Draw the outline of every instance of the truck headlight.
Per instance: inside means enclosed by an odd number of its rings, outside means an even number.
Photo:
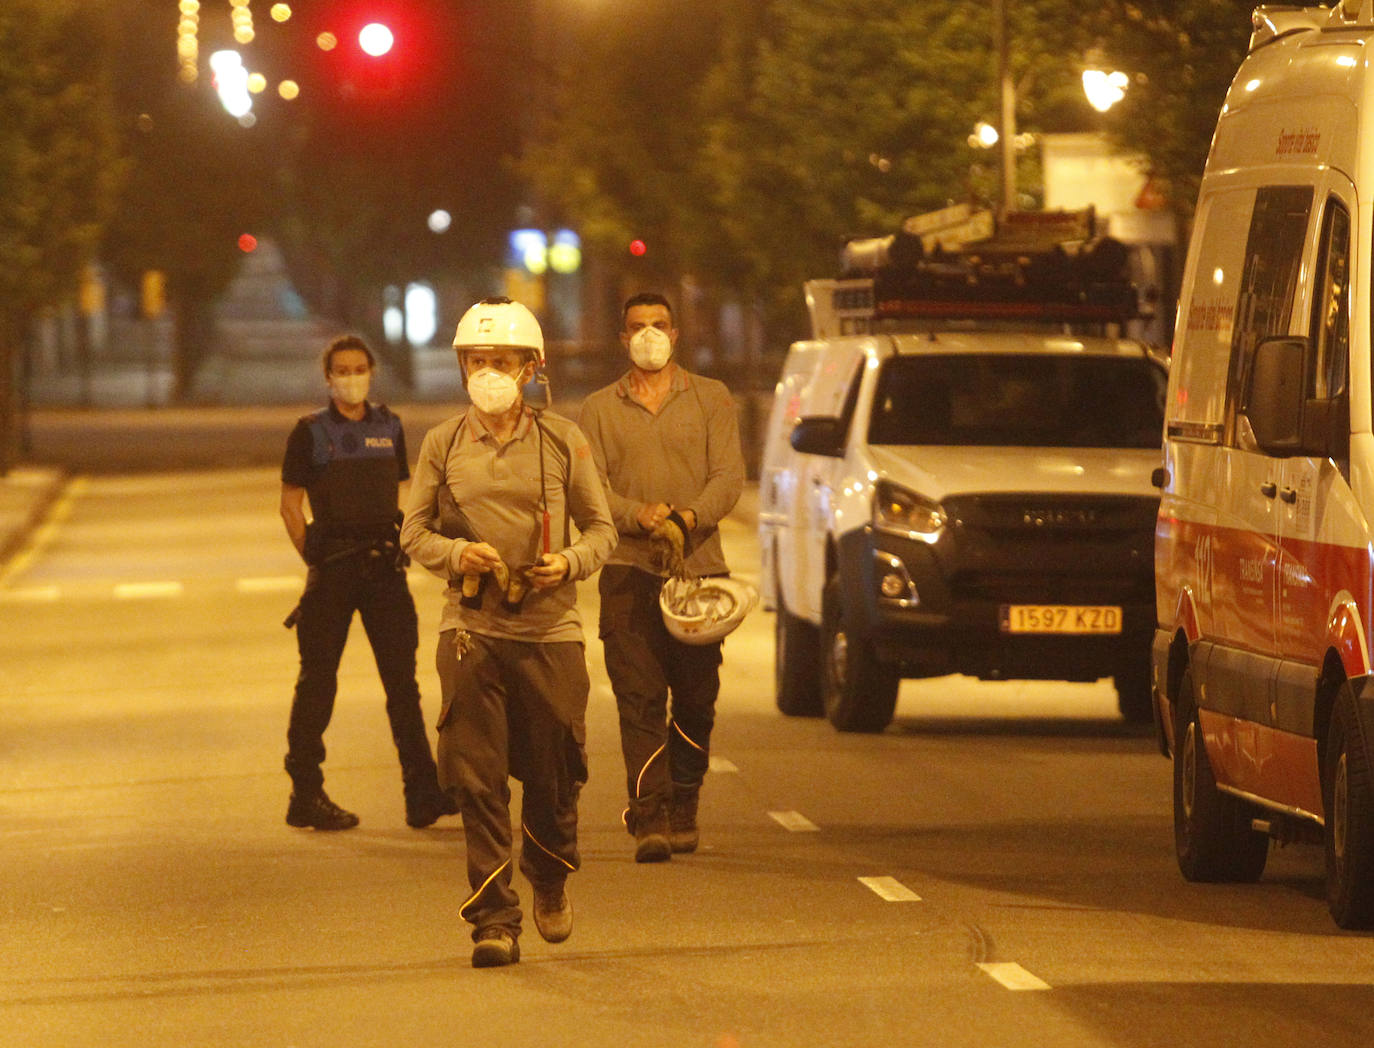
[[[935,542],[949,520],[941,506],[893,483],[881,481],[876,484],[873,502],[873,524],[876,529],[904,536],[911,536],[927,542]]]

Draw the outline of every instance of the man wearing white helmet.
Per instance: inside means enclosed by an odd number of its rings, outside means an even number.
[[[518,961],[522,913],[513,881],[509,776],[523,783],[519,867],[534,888],[533,918],[543,939],[559,943],[571,933],[572,911],[564,880],[580,866],[577,838],[577,799],[586,777],[585,716],[589,685],[574,583],[597,571],[617,539],[589,444],[574,423],[550,411],[536,412],[524,403],[522,388],[543,364],[543,336],[536,318],[524,306],[500,297],[477,302],[460,320],[453,342],[472,407],[430,430],[422,443],[401,534],[402,546],[414,560],[448,581],[436,659],[442,690],[438,753],[440,784],[456,793],[464,822],[470,893],[459,914],[474,926],[474,967],[494,967]]]
[[[719,685],[721,640],[687,644],[666,630],[659,597],[667,576],[725,576],[728,572],[717,524],[732,510],[741,493],[745,475],[734,399],[722,382],[689,373],[674,360],[678,334],[668,300],[648,292],[630,298],[623,307],[620,340],[630,355],[631,368],[619,381],[586,397],[579,418],[608,486],[608,499],[621,539],[600,577],[600,634],[619,713],[629,801],[625,824],[636,839],[635,860],[652,863],[698,847],[698,794],[709,762],[709,746]]]

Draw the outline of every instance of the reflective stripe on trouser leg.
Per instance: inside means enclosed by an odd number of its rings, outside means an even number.
[[[582,642],[539,643],[500,641],[511,697],[512,735],[510,745],[511,773],[523,783],[521,823],[524,840],[518,865],[528,880],[539,887],[560,884],[581,865],[578,844],[578,800],[587,776],[585,715],[590,685]]]
[[[721,643],[699,646],[685,645],[671,638],[662,658],[671,693],[671,717],[668,735],[668,762],[671,781],[680,785],[700,785],[709,766],[710,738],[714,723],[715,707],[719,691],[719,669],[722,658]]]

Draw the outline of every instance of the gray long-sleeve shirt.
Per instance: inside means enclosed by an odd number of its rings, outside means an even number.
[[[458,628],[493,637],[525,641],[583,641],[574,582],[594,574],[614,548],[617,537],[588,440],[572,421],[549,410],[541,413],[539,426],[527,408],[511,439],[502,444],[472,411],[445,421],[427,432],[420,449],[401,533],[401,545],[416,562],[450,582],[439,630]],[[550,589],[529,591],[518,613],[505,609],[493,581],[483,588],[481,608],[462,607],[459,562],[469,540],[439,534],[436,495],[441,484],[446,484],[480,540],[492,545],[512,572],[536,561],[542,552],[544,497],[549,515],[550,552],[563,554],[569,562],[568,582]],[[580,534],[573,538],[571,523]]]
[[[694,512],[698,526],[691,536],[693,549],[686,566],[698,575],[721,574],[728,571],[717,524],[732,511],[742,492],[745,474],[735,401],[724,383],[676,369],[668,396],[655,414],[632,397],[628,374],[618,381],[591,394],[583,402],[578,421],[590,441],[598,469],[607,482],[609,507],[621,538],[608,563],[628,565],[657,574],[651,558],[649,537],[636,520],[643,504],[663,502]]]

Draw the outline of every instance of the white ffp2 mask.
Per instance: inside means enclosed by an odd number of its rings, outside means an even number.
[[[483,368],[468,377],[467,391],[475,407],[484,413],[490,415],[501,415],[513,405],[519,393],[519,388],[514,378],[503,372],[493,368]]]
[[[643,327],[631,337],[629,344],[630,357],[635,365],[645,371],[656,372],[666,366],[673,352],[672,342],[668,334],[655,326]]]
[[[329,378],[329,387],[333,396],[339,401],[347,406],[354,407],[365,402],[370,386],[370,374],[356,374],[354,375],[334,375]]]

